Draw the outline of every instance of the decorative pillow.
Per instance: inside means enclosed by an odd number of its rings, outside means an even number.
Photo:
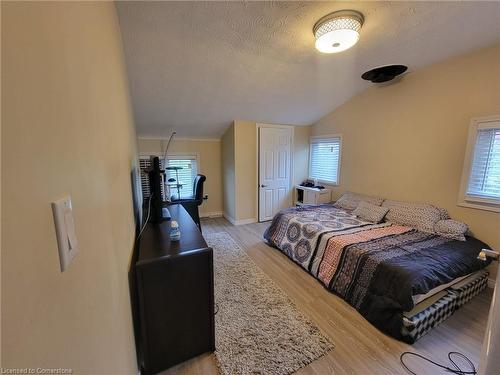
[[[383,202],[383,198],[369,196],[361,194],[350,192],[345,192],[335,203],[334,205],[339,208],[350,211],[356,209],[361,201],[367,202],[376,206],[381,206],[382,202]]]
[[[429,204],[405,202],[385,200],[382,205],[383,206],[389,208],[389,210],[386,215],[386,220],[395,223],[412,227],[418,230],[425,232],[434,233],[434,226],[441,218],[442,212],[436,207]]]
[[[433,206],[438,209],[440,213],[440,220],[446,220],[451,218],[446,208],[444,208],[437,206]]]
[[[377,223],[381,222],[384,217],[389,210],[387,207],[383,207],[374,205],[365,201],[361,201],[356,209],[351,213],[366,221]]]
[[[449,219],[441,220],[436,223],[434,227],[436,234],[446,237],[451,238],[462,241],[465,241],[465,233],[467,232],[468,228],[467,224]]]

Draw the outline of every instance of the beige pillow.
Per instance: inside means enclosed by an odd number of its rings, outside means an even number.
[[[445,220],[450,219],[449,213],[448,213],[447,209],[437,206],[433,206],[435,207],[439,210],[440,214],[440,218],[441,220]]]
[[[376,206],[380,206],[383,202],[383,198],[369,196],[361,194],[350,192],[345,192],[335,203],[334,205],[339,208],[346,210],[352,210],[356,209],[361,201],[364,201],[368,203],[372,204]]]
[[[441,220],[436,223],[434,227],[436,234],[440,235],[444,237],[452,238],[457,240],[466,241],[465,234],[468,230],[467,224],[453,220],[448,219],[446,220]]]
[[[383,206],[389,208],[389,210],[385,217],[386,220],[395,223],[411,227],[424,232],[435,233],[434,228],[435,224],[440,221],[443,214],[440,209],[430,204],[406,202],[385,200],[382,205]]]
[[[387,207],[383,207],[374,205],[365,201],[361,201],[356,209],[351,213],[354,215],[363,220],[374,223],[380,223],[383,219],[386,214],[389,210]]]

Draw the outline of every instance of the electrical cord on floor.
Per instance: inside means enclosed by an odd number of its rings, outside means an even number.
[[[218,313],[219,309],[219,306],[216,302],[215,307],[214,315],[216,315]]]
[[[476,368],[472,362],[468,357],[461,353],[457,352],[448,352],[448,358],[450,362],[455,368],[447,367],[446,365],[440,364],[422,355],[416,353],[410,352],[403,352],[400,357],[400,361],[402,365],[409,373],[415,375],[419,375],[410,369],[404,361],[404,356],[414,356],[424,360],[453,374],[464,375],[472,374],[473,375],[477,374]],[[466,371],[461,369],[458,365],[453,359],[453,356],[456,356],[465,360],[470,367],[470,371]]]

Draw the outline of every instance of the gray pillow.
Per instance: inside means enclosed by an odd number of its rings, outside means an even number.
[[[389,210],[387,207],[383,207],[374,205],[365,201],[361,201],[356,209],[351,213],[354,215],[360,218],[360,219],[374,223],[380,223]]]
[[[400,201],[385,200],[382,205],[383,206],[389,208],[389,210],[386,216],[386,220],[395,223],[411,227],[424,232],[434,233],[434,227],[437,222],[440,221],[443,214],[438,208],[429,204],[421,203],[404,202]]]
[[[383,198],[369,196],[361,194],[350,192],[346,192],[335,202],[334,206],[348,211],[356,209],[360,202],[363,201],[370,203],[377,206],[381,205],[383,201]]]
[[[465,241],[465,233],[467,232],[468,228],[467,224],[450,219],[445,220],[441,220],[436,223],[434,227],[436,234],[446,237],[456,239],[456,240]]]

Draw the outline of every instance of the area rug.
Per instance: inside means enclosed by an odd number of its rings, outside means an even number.
[[[221,232],[204,235],[207,242],[214,250],[214,269],[216,313],[215,317],[216,329],[216,357],[220,371],[223,375],[244,374],[268,374],[283,375],[292,373],[322,356],[334,347],[330,341],[308,317],[301,313],[284,292],[256,265],[227,232]]]

